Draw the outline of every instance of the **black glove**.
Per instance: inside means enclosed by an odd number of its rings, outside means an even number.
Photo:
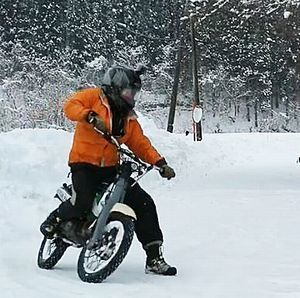
[[[87,121],[92,124],[98,130],[104,133],[107,133],[108,131],[108,130],[105,124],[103,119],[96,113],[92,111],[88,113]]]
[[[169,166],[168,165],[165,160],[166,159],[161,159],[155,164],[160,168],[159,172],[162,177],[167,179],[170,180],[170,179],[175,177],[175,173],[174,169]]]

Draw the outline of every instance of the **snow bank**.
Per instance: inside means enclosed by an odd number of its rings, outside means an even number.
[[[71,297],[79,296],[90,297],[98,296],[127,298],[137,294],[146,297],[226,297],[230,298],[261,297],[300,297],[300,241],[298,230],[300,223],[300,169],[296,161],[300,151],[300,134],[205,134],[202,142],[193,142],[191,135],[170,134],[157,128],[154,122],[140,114],[140,119],[145,132],[177,173],[176,179],[169,181],[164,180],[155,172],[149,174],[141,182],[145,189],[150,192],[156,202],[165,239],[165,255],[167,260],[178,267],[179,276],[172,278],[145,275],[143,271],[145,256],[136,239],[124,262],[116,272],[102,284],[97,285],[83,284],[76,275],[76,264],[79,251],[71,248],[53,271],[40,270],[36,265],[37,252],[41,239],[39,224],[58,203],[52,198],[56,189],[66,178],[68,172],[67,159],[72,140],[72,133],[54,130],[18,130],[0,134],[0,287],[1,297],[7,298],[18,297]]]

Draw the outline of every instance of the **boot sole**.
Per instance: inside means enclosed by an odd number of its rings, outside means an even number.
[[[177,269],[175,268],[170,268],[164,273],[160,273],[152,271],[148,269],[145,269],[145,274],[159,275],[166,276],[173,276],[177,275]]]

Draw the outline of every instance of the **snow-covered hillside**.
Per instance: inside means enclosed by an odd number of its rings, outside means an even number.
[[[42,238],[39,232],[39,224],[58,203],[53,197],[57,187],[68,178],[67,156],[72,139],[72,133],[53,130],[18,130],[0,134],[0,297],[46,298],[103,297],[109,298],[154,297],[159,298],[174,297],[237,298],[300,297],[300,166],[295,162],[300,153],[300,134],[205,134],[202,142],[194,143],[191,136],[171,134],[157,129],[151,121],[141,117],[144,129],[159,150],[176,170],[176,179],[169,181],[164,180],[156,173],[151,173],[140,182],[151,193],[157,204],[162,228],[165,236],[164,253],[167,261],[178,268],[178,275],[174,277],[163,277],[144,274],[144,253],[136,239],[128,255],[117,271],[101,284],[84,284],[77,276],[76,267],[79,250],[70,248],[55,269],[48,271],[39,269],[36,264],[37,252]]]

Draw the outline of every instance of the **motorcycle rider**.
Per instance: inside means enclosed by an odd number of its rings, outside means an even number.
[[[64,111],[69,119],[77,122],[72,146],[69,156],[69,164],[72,176],[73,195],[71,200],[61,203],[59,207],[50,214],[40,227],[41,232],[48,238],[52,238],[60,222],[76,218],[85,218],[89,213],[92,207],[98,185],[102,182],[112,182],[117,173],[118,155],[116,147],[99,134],[95,129],[111,134],[118,139],[119,143],[125,143],[139,158],[148,163],[160,167],[161,176],[168,179],[175,177],[175,172],[153,146],[148,138],[144,135],[134,110],[136,93],[141,90],[141,82],[140,75],[144,72],[142,67],[135,69],[125,66],[116,65],[108,69],[105,74],[100,88],[92,88],[80,90],[70,97],[65,104]],[[163,236],[159,223],[155,204],[151,196],[137,183],[132,187],[130,187],[123,202],[134,210],[137,216],[136,227],[136,234],[147,255],[146,261],[145,272],[163,275],[174,275],[178,272],[176,268],[166,263],[163,257],[161,248],[163,241]]]

